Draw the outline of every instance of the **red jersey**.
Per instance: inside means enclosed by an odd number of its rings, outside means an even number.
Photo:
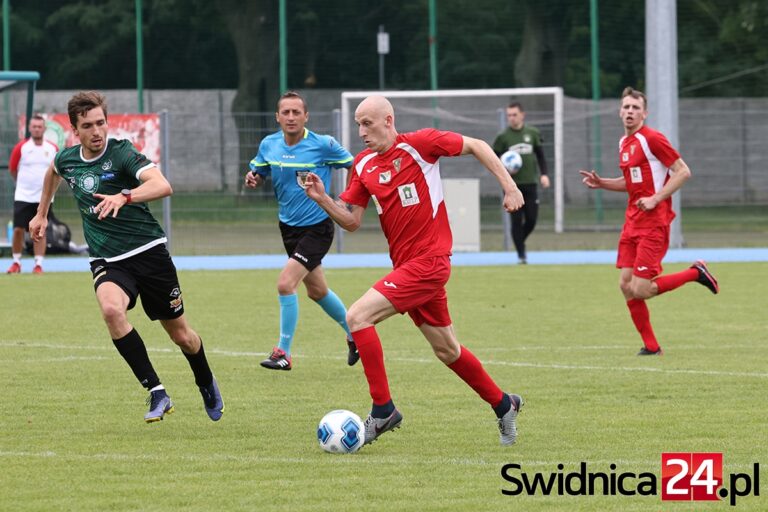
[[[353,164],[353,173],[347,188],[339,197],[347,203],[366,208],[370,198],[375,204],[382,228],[389,245],[391,258],[395,268],[413,258],[451,255],[452,237],[443,196],[439,165],[439,157],[444,156],[459,156],[463,148],[463,137],[458,133],[428,129],[423,129],[415,132],[398,134],[394,144],[383,155],[367,149],[357,155]]]
[[[661,190],[669,178],[669,168],[680,156],[661,132],[644,126],[632,135],[621,137],[619,145],[619,165],[623,173],[629,198],[625,216],[626,223],[637,228],[644,228],[669,225],[675,216],[670,198],[658,204],[653,210],[643,211],[637,208],[636,203],[639,198],[651,196]]]

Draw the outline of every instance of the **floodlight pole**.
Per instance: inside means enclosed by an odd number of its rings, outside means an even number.
[[[379,90],[385,90],[385,57],[389,52],[389,34],[385,30],[384,25],[379,25],[379,31],[377,35],[377,51],[379,55]]]
[[[677,60],[677,31],[676,0],[646,0],[646,29],[645,38],[647,95],[649,102],[649,124],[663,132],[674,147],[679,148],[678,87]],[[682,213],[680,206],[680,190],[672,195],[672,204],[677,216],[671,225],[670,240],[670,248],[681,248],[684,244],[681,225]]]
[[[598,0],[590,0],[591,54],[592,82],[593,115],[592,120],[592,130],[594,153],[594,169],[598,174],[602,174],[602,157],[600,103],[601,95],[599,57],[599,29]],[[603,223],[604,215],[602,201],[602,190],[598,188],[595,192],[595,203],[596,221],[598,225]]]
[[[10,55],[10,25],[9,21],[10,15],[10,0],[3,0],[2,10],[3,24],[3,69],[6,71],[10,71],[11,67]]]
[[[144,95],[143,91],[144,87],[143,68],[143,39],[142,0],[135,0],[136,34],[136,66],[138,105],[138,113],[144,113]]]
[[[279,0],[279,70],[280,94],[287,92],[287,43],[286,0]]]

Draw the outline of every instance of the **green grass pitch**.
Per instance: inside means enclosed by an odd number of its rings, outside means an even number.
[[[504,464],[519,463],[527,473],[577,470],[583,460],[591,471],[652,472],[661,484],[661,452],[723,452],[724,474],[752,472],[754,462],[768,463],[767,393],[768,389],[768,325],[765,294],[768,263],[711,264],[723,290],[715,297],[695,282],[649,302],[654,327],[666,354],[659,359],[634,356],[641,345],[617,287],[618,271],[606,266],[455,267],[448,288],[451,311],[459,339],[479,357],[503,389],[522,394],[527,402],[519,418],[519,440],[513,447],[500,448],[494,415],[488,406],[436,358],[408,317],[396,316],[379,325],[393,396],[404,417],[403,427],[353,455],[332,455],[319,450],[315,433],[318,420],[331,409],[346,408],[366,417],[370,404],[362,367],[347,368],[343,331],[300,291],[300,315],[291,372],[270,372],[257,365],[276,342],[278,325],[276,271],[181,272],[180,276],[189,322],[202,336],[226,403],[225,416],[216,424],[207,419],[187,363],[158,324],[147,321],[139,307],[128,316],[144,338],[157,371],[176,404],[176,412],[157,424],[143,424],[146,394],[113,347],[97,309],[89,273],[5,276],[0,277],[0,510],[220,511],[241,510],[499,510],[560,511],[731,510],[726,502],[664,503],[659,496],[506,496],[500,491],[511,486],[500,475]],[[326,270],[330,285],[348,306],[385,272],[381,269]],[[768,510],[767,488],[760,495],[741,498],[733,510]],[[685,266],[667,265],[667,273]]]

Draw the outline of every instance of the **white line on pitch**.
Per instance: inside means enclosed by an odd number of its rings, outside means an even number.
[[[654,367],[637,367],[605,366],[521,362],[488,360],[484,360],[483,364],[489,366],[504,366],[560,370],[607,371],[701,375],[739,377],[758,378],[768,378],[768,373],[686,369],[669,369]],[[0,347],[25,348],[50,348],[68,350],[112,350],[112,347],[102,346],[66,346],[43,343],[6,343],[0,343]],[[262,357],[268,353],[258,352],[230,351],[211,348],[205,352],[232,357]],[[392,361],[425,364],[437,363],[437,359],[396,357],[387,357],[387,361]],[[323,356],[303,354],[298,355],[311,359],[323,359],[338,360],[345,359],[346,356]],[[147,347],[148,352],[157,353],[175,353],[179,349],[171,348],[153,348]]]

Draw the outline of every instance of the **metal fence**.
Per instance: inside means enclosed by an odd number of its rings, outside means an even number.
[[[262,137],[277,129],[273,112],[233,114],[227,110],[232,93],[211,92],[220,99],[215,102],[198,90],[195,94],[162,92],[174,102],[154,101],[154,111],[167,107],[166,140],[163,150],[165,166],[175,191],[170,201],[151,205],[158,218],[164,218],[171,234],[174,254],[226,254],[281,253],[283,249],[277,227],[276,201],[269,185],[255,191],[242,189],[242,179]],[[768,122],[768,98],[741,98],[737,99],[681,99],[680,104],[680,152],[694,173],[682,192],[683,233],[688,246],[768,246]],[[612,248],[621,222],[627,196],[603,191],[600,197],[582,186],[578,169],[601,167],[605,176],[617,176],[617,146],[622,130],[618,115],[618,100],[605,100],[596,108],[591,101],[566,98],[564,122],[564,163],[565,231],[562,235],[553,234],[552,191],[541,191],[540,224],[529,242],[529,249]],[[443,177],[476,177],[481,183],[481,250],[504,249],[504,234],[498,187],[494,179],[470,157],[444,160]],[[440,99],[439,108],[452,114],[439,122],[440,129],[453,130],[491,142],[500,130],[500,104],[479,110],[471,104],[450,104]],[[367,212],[362,230],[346,235],[336,249],[348,252],[379,252],[387,249],[374,212]],[[550,162],[553,122],[551,106],[532,100],[526,104],[527,122],[540,128]],[[69,193],[63,190],[56,198],[56,215],[69,224],[76,242],[82,243],[79,218]],[[309,129],[339,136],[339,121],[331,110],[310,111]],[[8,220],[12,213],[13,185],[7,172],[1,172],[0,189],[0,220]],[[3,160],[17,138],[15,121],[4,124],[0,132]],[[399,128],[424,125],[413,113],[395,111]],[[356,141],[350,149],[353,153],[361,148]]]

